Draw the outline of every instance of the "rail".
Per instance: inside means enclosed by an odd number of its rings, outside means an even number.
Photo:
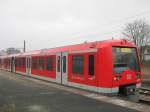
[[[141,94],[150,95],[150,88],[147,88],[143,87],[139,89],[139,93]]]
[[[140,95],[139,100],[140,102],[145,103],[150,105],[150,88],[141,87],[138,91]]]
[[[150,89],[150,80],[143,80],[142,85],[144,87],[149,87]]]

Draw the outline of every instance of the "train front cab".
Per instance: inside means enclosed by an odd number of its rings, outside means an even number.
[[[128,95],[135,94],[137,88],[139,88],[141,84],[141,78],[142,78],[140,66],[138,55],[138,53],[136,47],[132,47],[114,46],[112,48],[112,53],[113,57],[112,61],[113,65],[113,86],[118,86],[119,88],[119,94]]]

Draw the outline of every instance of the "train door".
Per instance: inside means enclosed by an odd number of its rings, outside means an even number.
[[[31,72],[31,57],[26,57],[26,73],[28,76]]]
[[[89,84],[96,85],[97,87],[98,83],[98,78],[97,80],[98,76],[96,76],[97,72],[96,74],[97,70],[97,67],[99,70],[97,60],[98,60],[97,57],[97,53],[93,52],[91,52],[87,54],[87,58],[88,56],[87,61],[87,66],[88,70],[87,73],[88,71],[87,77],[87,81]]]
[[[61,63],[62,68],[62,72],[61,76],[62,80],[62,84],[65,84],[63,85],[67,84],[68,78],[68,53],[67,52],[63,52],[62,55],[62,65]]]
[[[62,74],[61,65],[61,53],[57,53],[56,56],[56,81],[57,83],[61,83],[62,81],[61,72]]]
[[[13,72],[13,56],[11,59],[11,72]]]
[[[15,72],[15,58],[13,56],[11,59],[11,72]]]

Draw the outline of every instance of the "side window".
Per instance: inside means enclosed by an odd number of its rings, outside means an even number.
[[[89,65],[88,70],[89,68],[88,74],[92,76],[94,76],[94,55],[89,55],[88,61],[89,59],[89,64],[88,67]]]
[[[44,58],[42,57],[41,56],[39,60],[40,70],[44,70]]]
[[[72,73],[75,74],[83,74],[84,72],[84,56],[82,55],[78,56],[73,56],[72,59]]]
[[[57,72],[60,72],[60,56],[58,56],[57,63]]]
[[[20,67],[20,58],[18,58],[18,67]]]
[[[15,59],[15,67],[17,67],[17,59]]]
[[[46,70],[47,70],[50,71],[48,70],[53,71],[53,58],[51,57],[47,57],[46,62]]]
[[[26,65],[26,59],[25,57],[23,63],[24,61],[24,65],[23,65],[25,69]]]
[[[20,67],[24,66],[23,65],[23,58],[20,58]]]
[[[19,67],[21,67],[21,58],[18,58],[19,63]]]
[[[66,73],[66,56],[63,56],[63,73]]]
[[[15,67],[18,67],[18,59],[15,59]]]
[[[18,58],[18,67],[20,67],[20,58]]]
[[[33,69],[37,69],[37,58],[33,58]]]
[[[25,67],[25,58],[22,58],[22,67]]]
[[[19,61],[17,57],[16,62],[16,66],[19,67]]]

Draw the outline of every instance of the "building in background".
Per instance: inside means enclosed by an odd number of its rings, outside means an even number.
[[[0,50],[0,56],[7,55],[6,51],[4,50]]]

